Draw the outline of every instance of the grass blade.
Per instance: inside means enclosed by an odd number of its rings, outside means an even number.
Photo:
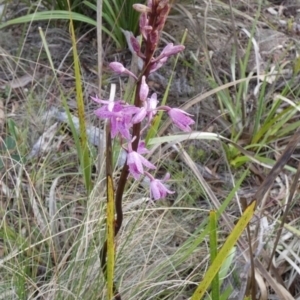
[[[80,135],[81,147],[79,155],[80,159],[81,166],[84,178],[85,186],[89,195],[91,188],[91,161],[89,151],[87,134],[86,130],[85,117],[83,95],[82,90],[80,69],[79,64],[79,57],[77,51],[77,47],[75,34],[72,17],[70,12],[70,25],[72,45],[73,50],[74,64],[75,75],[76,89],[76,95],[77,101],[78,115],[80,127]]]
[[[210,211],[209,217],[210,221],[210,252],[211,264],[213,263],[217,256],[217,219],[216,212],[214,211]],[[219,288],[219,274],[218,271],[212,281],[212,299],[218,300],[220,297]]]
[[[200,300],[203,296],[206,291],[228,255],[242,233],[253,216],[256,204],[256,201],[253,201],[247,208],[234,228],[232,232],[228,237],[222,248],[214,261],[210,267],[205,275],[203,280],[198,287],[190,300]]]

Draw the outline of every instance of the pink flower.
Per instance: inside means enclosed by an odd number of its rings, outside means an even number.
[[[156,92],[155,94],[154,92],[150,98],[147,98],[147,101],[143,102],[143,107],[141,107],[139,112],[136,113],[132,120],[133,125],[134,124],[142,122],[147,116],[148,120],[147,126],[152,121],[153,117],[157,112],[156,108],[158,103]]]
[[[93,100],[104,105],[100,108],[95,111],[96,116],[100,118],[109,119],[111,120],[111,134],[113,139],[119,132],[126,140],[131,138],[129,129],[131,128],[133,122],[131,122],[133,114],[139,112],[139,108],[134,106],[128,105],[122,101],[111,101],[103,100],[96,98],[91,97]]]
[[[170,44],[167,44],[158,57],[152,59],[151,63],[152,63],[151,69],[150,73],[152,73],[160,68],[165,64],[167,60],[170,56],[175,55],[185,49],[185,46],[181,45],[175,45],[174,47],[173,43],[168,43]]]
[[[156,71],[162,67],[166,62],[168,59],[168,57],[164,57],[159,60],[153,63],[151,67],[150,73],[152,73]]]
[[[140,154],[144,154],[149,153],[149,151],[145,146],[145,142],[143,141],[139,141],[137,152]]]
[[[170,174],[168,172],[165,177],[165,178],[161,180],[155,179],[152,175],[147,172],[145,172],[145,176],[146,175],[149,177],[150,181],[150,197],[155,200],[162,199],[160,198],[164,198],[168,195],[166,194],[173,194],[174,192],[169,190],[163,183],[169,179],[170,178]]]
[[[177,54],[185,49],[185,46],[183,45],[175,45],[174,47],[173,43],[170,43],[166,45],[157,59],[160,59],[164,57],[169,57]]]
[[[147,99],[147,106],[148,118],[150,122],[153,118],[153,117],[157,112],[157,103],[158,105],[157,94],[155,93],[153,93],[150,98]]]
[[[113,62],[109,64],[109,66],[112,70],[118,74],[122,74],[123,73],[131,76],[137,80],[137,78],[135,74],[134,74],[123,66],[124,65],[118,62]]]
[[[170,117],[175,125],[182,130],[186,132],[190,132],[191,130],[190,125],[192,125],[195,123],[194,120],[187,116],[191,116],[191,115],[180,109],[176,108],[168,108],[167,111]]]
[[[127,152],[128,152],[127,157],[127,162],[129,169],[130,174],[136,179],[139,179],[140,175],[144,174],[144,166],[150,169],[156,169],[156,167],[140,154],[148,153],[148,150],[144,147],[144,143],[139,143],[139,147],[138,147],[137,151],[133,151],[132,148],[132,141],[128,143],[128,147]]]

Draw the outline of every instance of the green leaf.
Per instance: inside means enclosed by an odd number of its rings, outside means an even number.
[[[12,150],[16,148],[16,142],[15,138],[12,137],[12,136],[7,136],[4,140],[4,142],[5,143],[1,144],[0,149],[3,150],[8,150],[8,151]]]
[[[227,300],[231,294],[233,290],[233,288],[230,284],[222,294],[220,297],[220,300]]]

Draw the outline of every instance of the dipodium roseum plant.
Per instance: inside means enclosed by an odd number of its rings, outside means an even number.
[[[156,71],[164,65],[170,56],[175,55],[184,50],[184,45],[174,45],[170,43],[165,46],[163,50],[158,53],[157,48],[159,41],[161,32],[163,28],[170,9],[168,0],[148,0],[147,5],[139,4],[132,5],[134,9],[141,13],[139,23],[140,32],[142,36],[142,48],[137,38],[132,35],[130,40],[132,47],[136,53],[144,62],[144,67],[140,74],[135,75],[118,62],[114,62],[110,63],[110,68],[118,74],[126,74],[132,77],[136,80],[136,91],[134,105],[130,105],[121,99],[113,102],[96,98],[91,98],[102,106],[94,112],[97,117],[108,120],[107,130],[109,130],[107,141],[109,142],[111,138],[119,138],[123,147],[127,154],[127,158],[122,170],[118,183],[115,196],[116,219],[114,223],[114,234],[117,234],[121,226],[123,218],[122,207],[122,199],[125,186],[128,178],[132,177],[137,180],[142,176],[147,176],[149,180],[150,195],[153,200],[157,200],[165,197],[169,194],[175,193],[164,184],[171,177],[168,173],[163,180],[156,179],[148,170],[156,170],[155,166],[142,155],[149,153],[145,146],[145,142],[140,139],[149,128],[154,117],[158,111],[163,111],[167,113],[175,125],[180,129],[187,132],[191,131],[191,127],[194,123],[189,114],[184,111],[177,108],[172,108],[168,106],[158,106],[157,94],[149,95],[149,87],[147,83],[149,74]],[[103,270],[106,274],[106,263],[107,241],[101,252],[101,261]],[[111,161],[107,160],[106,163],[111,165]],[[108,184],[112,180],[107,180]]]

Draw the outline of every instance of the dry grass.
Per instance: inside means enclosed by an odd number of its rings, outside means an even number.
[[[173,176],[172,188],[177,191],[175,197],[149,205],[148,192],[143,184],[131,182],[124,198],[124,223],[117,240],[116,280],[124,299],[189,299],[209,265],[209,245],[207,239],[201,236],[209,209],[219,209],[248,167],[250,171],[235,194],[231,198],[219,222],[220,229],[219,236],[221,246],[230,230],[230,225],[239,218],[243,199],[249,202],[264,183],[275,162],[282,159],[281,155],[294,133],[299,119],[298,109],[288,111],[291,115],[279,128],[269,127],[265,134],[252,145],[254,132],[253,125],[261,98],[266,102],[259,125],[264,123],[278,99],[277,95],[298,105],[298,58],[297,22],[291,23],[290,15],[295,11],[288,4],[284,10],[267,2],[258,18],[254,38],[259,47],[259,53],[250,49],[248,67],[241,68],[237,60],[245,60],[249,38],[241,28],[251,32],[258,6],[258,1],[233,1],[232,15],[229,5],[230,1],[211,0],[204,5],[198,1],[175,4],[163,40],[178,42],[185,28],[189,29],[186,51],[178,66],[169,101],[174,105],[182,105],[195,115],[198,122],[195,129],[221,134],[249,152],[236,151],[232,144],[215,141],[185,141],[179,151],[168,145],[157,146],[152,159],[161,163],[161,173],[168,169]],[[105,290],[98,257],[104,237],[105,198],[98,175],[97,152],[96,145],[91,145],[95,163],[93,174],[94,187],[91,196],[87,197],[76,154],[75,146],[66,123],[61,121],[57,112],[62,106],[58,88],[40,41],[36,24],[27,27],[19,26],[0,31],[0,94],[1,156],[0,246],[0,298],[20,299],[105,299]],[[299,209],[297,193],[289,200],[294,191],[291,186],[295,178],[299,150],[297,146],[286,162],[290,169],[282,169],[271,184],[268,198],[257,209],[257,216],[250,227],[255,261],[256,282],[260,299],[289,299],[290,295],[296,300],[300,292],[299,275]],[[67,97],[72,113],[76,116],[73,64],[70,52],[71,43],[65,27],[58,29],[51,24],[41,23],[59,76],[59,83]],[[85,96],[88,126],[99,125],[93,115],[94,107],[89,98],[97,93],[95,36],[93,32],[78,38]],[[234,290],[231,299],[241,299],[247,287],[241,273],[247,274],[250,267],[248,242],[237,247],[234,262],[224,286],[232,283]],[[112,82],[118,83],[120,95],[125,88],[125,78],[114,77],[106,68],[107,63],[116,59],[130,64],[130,55],[125,51],[118,51],[104,40],[105,56],[103,70],[103,94]],[[172,68],[168,66],[151,79],[151,88],[162,95]],[[272,63],[280,72],[273,81],[266,84],[264,93],[257,83],[257,70],[267,73],[271,67]],[[243,101],[248,110],[245,115],[229,113],[230,105],[223,104],[228,99]],[[238,82],[243,71],[250,80],[240,93]],[[281,218],[289,202],[289,210],[282,232],[278,230]],[[278,114],[292,105],[283,99],[276,108]],[[280,234],[270,270],[268,264],[279,231]],[[162,135],[174,133],[174,129],[163,125]],[[236,162],[239,157],[251,158],[245,163]],[[264,44],[266,35],[273,38]],[[45,132],[42,143],[36,143]],[[273,15],[276,8],[280,14]],[[243,116],[247,120],[241,125]]]

